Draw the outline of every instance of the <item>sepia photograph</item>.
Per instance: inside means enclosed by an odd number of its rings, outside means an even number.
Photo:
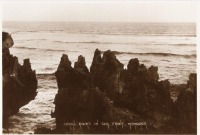
[[[197,134],[197,2],[196,0],[154,0],[143,0],[139,1],[135,0],[87,0],[79,1],[63,0],[59,1],[47,0],[40,1],[24,0],[6,0],[1,2],[2,6],[2,94],[2,117],[1,121],[2,125],[2,134]]]

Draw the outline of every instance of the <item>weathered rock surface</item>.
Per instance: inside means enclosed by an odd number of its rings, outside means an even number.
[[[170,97],[169,88],[170,84],[169,80],[159,81],[158,82],[159,76],[157,72],[159,68],[152,66],[147,69],[143,64],[140,65],[138,59],[131,59],[128,64],[127,69],[122,71],[121,74],[120,78],[122,82],[124,82],[123,90],[121,94],[118,94],[113,102],[120,106],[124,107],[136,112],[141,115],[147,120],[149,121],[149,125],[155,128],[160,128],[167,125],[165,124],[172,120],[172,114],[173,102]]]
[[[67,55],[63,55],[60,62],[59,66],[55,74],[57,80],[59,91],[58,89],[58,94],[56,95],[54,103],[55,103],[55,111],[56,112],[52,113],[52,116],[56,117],[56,124],[57,128],[60,128],[63,124],[64,122],[69,121],[80,119],[82,119],[80,115],[80,111],[84,111],[82,110],[86,107],[84,103],[85,100],[83,94],[85,93],[84,90],[86,90],[90,87],[88,87],[89,83],[89,72],[86,66],[85,65],[85,61],[84,57],[80,56],[79,56],[78,60],[75,64],[74,68],[72,68],[71,63],[69,60]]]
[[[197,132],[197,75],[195,74],[190,74],[189,77],[189,79],[187,83],[186,88],[181,90],[176,103],[177,105],[177,115],[178,121],[177,119],[178,125],[179,130],[180,128],[180,133],[193,133],[193,134]]]
[[[14,42],[10,34],[6,32],[2,32],[2,50],[7,49],[13,46],[14,44]]]
[[[60,128],[64,122],[75,120],[84,121],[88,121],[105,120],[109,121],[116,120],[122,120],[126,121],[129,120],[133,121],[136,119],[143,120],[147,122],[152,131],[151,133],[177,133],[176,125],[177,117],[176,118],[177,111],[176,106],[170,96],[170,82],[166,80],[159,81],[158,68],[153,66],[147,68],[144,64],[140,64],[137,58],[130,60],[126,69],[123,68],[123,64],[119,62],[113,52],[109,50],[103,53],[101,57],[101,50],[96,49],[90,69],[90,73],[85,64],[85,60],[83,56],[79,56],[78,61],[74,63],[74,68],[72,67],[67,55],[63,55],[59,66],[55,74],[57,79],[59,89],[55,99],[55,112],[51,114],[56,117],[57,123],[57,128]],[[189,92],[194,91],[195,82],[189,80],[187,87]],[[124,115],[126,111],[128,111],[128,115]],[[181,89],[182,85],[180,86],[177,90]],[[194,80],[192,76],[190,80]],[[176,89],[175,85],[172,89]],[[180,102],[181,98],[177,100]],[[197,103],[192,101],[192,103]],[[115,113],[120,112],[122,113]]]
[[[3,67],[3,127],[7,127],[8,125],[8,118],[13,115],[17,114],[20,108],[25,105],[29,103],[30,101],[34,99],[37,93],[36,91],[37,89],[37,81],[35,71],[31,70],[31,65],[29,59],[25,59],[23,65],[19,65],[18,58],[10,54],[9,48],[4,48],[2,53],[3,63],[2,61]]]
[[[88,89],[89,81],[89,71],[87,67],[85,65],[85,61],[84,57],[80,56],[79,56],[78,60],[75,64],[75,66],[76,67],[72,68],[71,63],[68,58],[68,56],[63,54],[63,55],[60,62],[59,66],[55,74],[56,78],[57,78],[58,88],[61,89],[63,88],[83,90]]]
[[[69,60],[67,55],[63,55],[59,66],[55,74],[57,79],[59,89],[54,101],[55,105],[55,112],[52,113],[52,117],[56,117],[56,125],[59,130],[63,125],[63,123],[76,121],[83,122],[88,122],[88,121],[92,123],[98,120],[99,122],[104,121],[109,121],[116,120],[117,116],[118,119],[125,120],[124,118],[131,120],[134,116],[126,116],[128,111],[121,109],[124,114],[122,115],[117,111],[113,111],[117,109],[113,106],[113,102],[108,98],[106,94],[99,90],[99,88],[92,83],[91,85],[91,76],[88,69],[85,65],[85,60],[83,56],[78,56],[78,61],[74,63],[74,68],[71,67],[71,63]],[[112,70],[111,68],[110,71],[106,71],[109,75]],[[98,82],[95,83],[98,84]]]
[[[101,51],[97,49],[95,51],[92,64],[90,68],[91,78],[91,82],[93,86],[93,87],[97,87],[103,92],[105,92],[112,100],[114,97],[116,92],[121,92],[122,90],[122,88],[123,82],[120,82],[119,78],[120,76],[120,74],[123,69],[123,64],[119,62],[115,55],[109,50],[103,53],[103,57],[101,57]]]

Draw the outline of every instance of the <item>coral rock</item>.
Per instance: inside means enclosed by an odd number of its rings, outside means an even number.
[[[6,127],[8,126],[8,118],[13,115],[17,114],[20,108],[25,105],[29,103],[30,101],[34,99],[37,94],[37,81],[35,71],[31,70],[31,65],[29,61],[29,59],[24,60],[24,64],[22,65],[19,64],[18,59],[17,57],[12,57],[14,56],[10,55],[9,49],[4,49],[3,52],[3,126]]]
[[[109,50],[103,53],[103,57],[101,57],[101,52],[97,49],[96,49],[91,67],[90,68],[91,76],[93,87],[97,87],[102,91],[106,93],[110,98],[113,98],[113,96],[115,93],[116,92],[122,91],[122,89],[121,85],[123,85],[123,83],[119,81],[120,75],[120,73],[123,69],[123,64],[119,62],[114,53]]]

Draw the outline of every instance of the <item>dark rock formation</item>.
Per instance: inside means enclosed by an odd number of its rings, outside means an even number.
[[[10,34],[6,32],[2,32],[2,50],[7,49],[13,46],[14,44],[14,42]]]
[[[70,122],[74,120],[83,121],[91,121],[102,120],[111,121],[115,120],[132,121],[136,119],[142,120],[147,122],[153,133],[174,133],[179,132],[175,129],[177,117],[177,112],[186,111],[186,112],[182,114],[185,119],[186,115],[188,118],[184,120],[184,123],[194,119],[194,113],[195,105],[191,108],[188,107],[187,110],[183,110],[183,105],[187,105],[187,102],[192,105],[196,103],[193,99],[192,94],[196,92],[196,85],[194,82],[193,75],[191,75],[190,80],[187,85],[187,89],[180,93],[180,97],[177,102],[178,110],[170,96],[170,82],[166,80],[159,81],[158,68],[153,66],[146,68],[144,64],[140,64],[137,58],[130,60],[126,69],[123,68],[123,64],[119,62],[113,52],[109,50],[103,53],[101,57],[101,50],[96,49],[91,67],[90,68],[90,73],[85,65],[85,60],[83,56],[79,56],[78,61],[74,63],[74,68],[72,67],[67,55],[63,55],[59,66],[55,74],[57,79],[59,89],[55,99],[55,111],[52,115],[56,116],[57,128],[61,128],[64,122]],[[173,89],[180,89],[183,85],[179,87],[173,85]],[[184,100],[188,98],[188,101]],[[194,128],[197,125],[193,125]]]
[[[56,116],[56,124],[57,128],[63,127],[62,126],[64,122],[72,122],[73,120],[78,121],[91,121],[102,120],[107,111],[106,109],[108,108],[104,99],[103,93],[101,92],[97,89],[90,89],[89,86],[89,71],[87,67],[85,65],[85,60],[83,56],[79,56],[77,62],[75,62],[74,68],[71,67],[71,63],[69,60],[67,55],[63,55],[59,66],[55,74],[57,79],[58,85],[58,89],[59,87],[58,93],[55,98],[55,105],[56,105],[54,114],[53,112],[52,115]],[[98,108],[95,107],[98,106]]]
[[[119,62],[114,54],[114,53],[109,50],[103,53],[103,57],[101,57],[101,51],[100,51],[97,49],[96,49],[91,67],[90,66],[91,79],[93,87],[98,87],[101,91],[106,93],[111,99],[113,98],[116,92],[118,92],[122,91],[121,86],[124,85],[120,82],[117,81],[119,81],[120,73],[123,69],[123,64]]]
[[[179,130],[180,128],[180,133],[191,133],[195,134],[197,131],[197,75],[195,74],[190,74],[189,76],[189,80],[188,80],[186,88],[181,90],[177,100],[177,115],[178,121],[177,119],[178,125]]]
[[[54,114],[56,118],[56,126],[58,129],[62,127],[63,123],[68,122],[78,121],[81,122],[94,122],[97,120],[102,121],[106,116],[108,112],[108,107],[107,103],[104,99],[104,96],[102,92],[97,89],[93,89],[89,90],[79,91],[76,89],[70,89],[64,88],[66,89],[59,89],[58,93],[56,96],[55,101],[55,105],[56,105]]]
[[[129,109],[136,112],[141,115],[147,120],[150,120],[148,124],[152,126],[155,128],[160,128],[163,126],[172,119],[172,112],[173,102],[170,97],[169,88],[170,84],[169,80],[159,81],[158,82],[159,76],[157,72],[159,68],[152,66],[147,69],[143,64],[140,65],[138,59],[131,59],[129,62],[127,70],[123,70],[121,73],[121,77],[120,78],[122,82],[124,82],[123,90],[122,93],[117,95],[114,101],[115,104]]]
[[[83,90],[88,88],[89,82],[89,73],[88,69],[85,65],[85,61],[84,57],[80,56],[79,56],[78,60],[75,64],[75,67],[73,68],[71,67],[71,63],[68,58],[68,56],[63,54],[63,55],[60,62],[59,66],[55,74],[56,78],[57,78],[58,88],[60,89],[65,88],[72,89],[76,88],[75,89]]]
[[[104,85],[101,85],[96,86],[95,84],[98,84],[98,81],[102,84],[106,82],[106,87],[109,87],[108,81],[113,85],[114,83],[109,80],[110,78],[106,80],[99,80],[95,82],[89,78],[94,77],[93,75],[95,71],[90,75],[88,69],[85,65],[85,60],[83,56],[78,56],[78,61],[74,63],[74,68],[71,67],[71,63],[69,60],[67,55],[63,55],[59,66],[55,74],[57,79],[59,89],[54,101],[55,105],[55,112],[51,116],[56,118],[56,123],[57,129],[61,129],[61,128],[65,122],[74,122],[72,121],[88,122],[88,121],[92,123],[98,120],[99,122],[104,121],[110,121],[118,119],[125,120],[132,120],[133,116],[130,112],[127,116],[128,110],[121,109],[121,112],[116,110],[120,110],[113,106],[113,102],[108,98],[106,94],[99,90],[99,86],[103,90]],[[95,69],[101,70],[102,75],[98,74],[97,78],[94,79],[106,79],[106,77],[110,77],[114,74],[113,67],[107,67],[104,65],[102,69],[102,63],[98,63],[94,68],[94,61],[92,69],[97,70]],[[115,68],[116,68],[115,73],[118,73],[117,69],[117,65],[119,63],[109,50],[104,56],[105,59],[108,58],[105,62],[108,66],[114,64]],[[98,53],[98,50],[95,52]],[[104,81],[103,83],[100,81]]]
[[[36,91],[37,87],[37,81],[35,71],[32,71],[31,66],[29,59],[25,59],[23,65],[20,65],[17,57],[11,55],[8,48],[4,48],[2,53],[3,63],[3,112],[3,127],[7,127],[8,125],[8,118],[13,115],[18,113],[19,109],[23,106],[27,104],[32,100],[34,99],[37,93]]]

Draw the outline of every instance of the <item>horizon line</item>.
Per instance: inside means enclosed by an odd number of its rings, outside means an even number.
[[[198,24],[197,23],[196,21],[188,21],[182,22],[170,21],[172,22],[168,21],[170,22],[166,21],[165,22],[161,21],[160,22],[158,21],[153,22],[155,21],[148,21],[150,22],[146,21],[27,21],[23,20],[17,21],[7,20],[3,21],[2,19],[2,23],[9,22],[26,22],[24,23],[28,22],[26,23],[31,22],[38,22],[43,23],[41,22],[48,23],[56,23],[60,22],[67,23],[194,23]]]

